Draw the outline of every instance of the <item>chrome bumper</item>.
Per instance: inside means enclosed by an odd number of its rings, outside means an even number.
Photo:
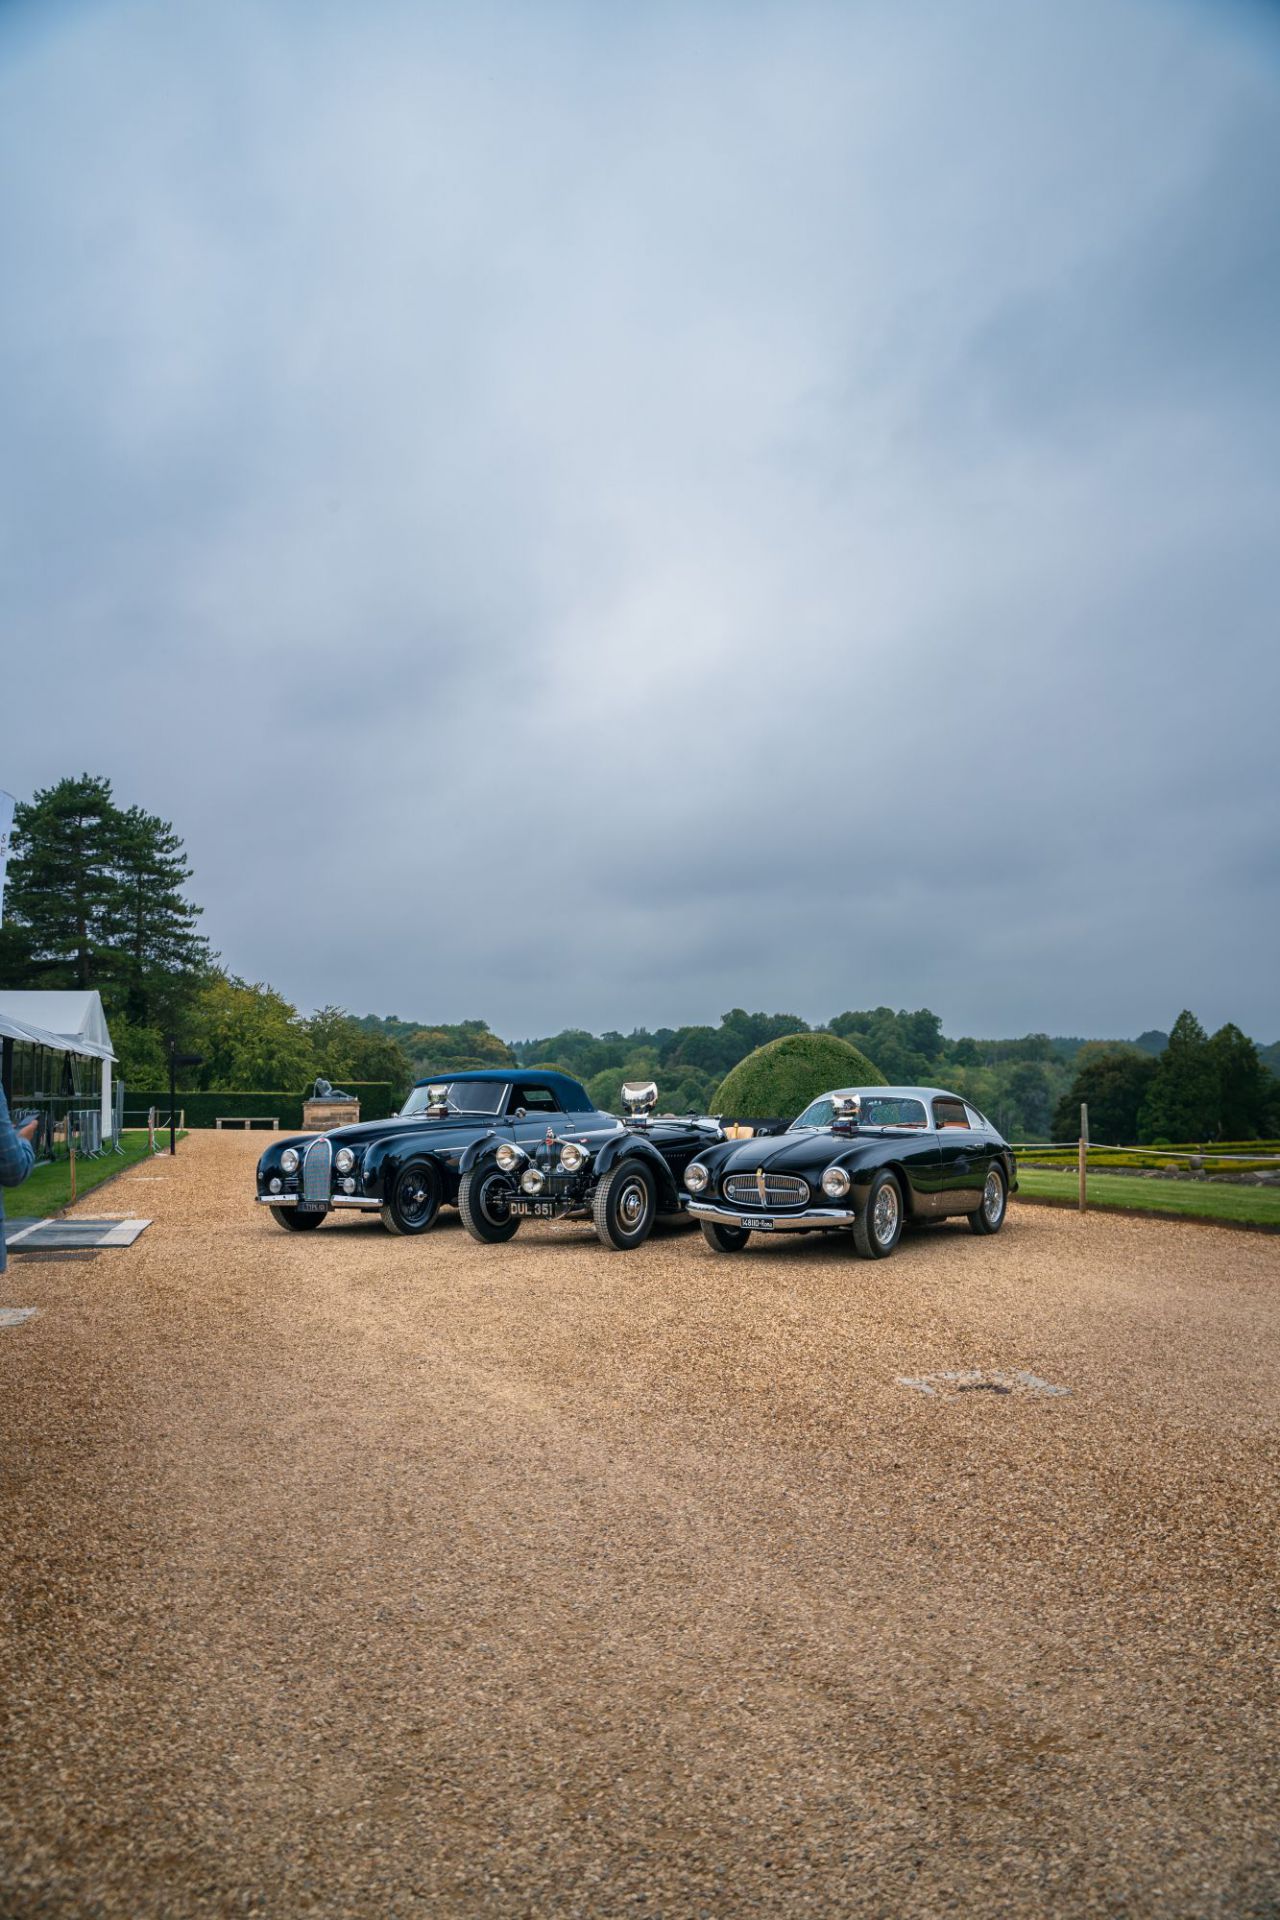
[[[326,1204],[329,1208],[346,1207],[368,1209],[381,1209],[382,1202],[378,1199],[343,1194],[330,1196]],[[258,1194],[256,1203],[275,1207],[290,1207],[299,1205],[300,1196],[296,1194],[284,1193],[278,1194]]]
[[[798,1213],[762,1213],[762,1217],[771,1221],[772,1225],[767,1231],[776,1232],[809,1228],[851,1228],[857,1216],[853,1209],[829,1208],[811,1208]],[[748,1230],[753,1230],[753,1220],[750,1211],[731,1208],[715,1202],[690,1198],[686,1209],[692,1216]]]

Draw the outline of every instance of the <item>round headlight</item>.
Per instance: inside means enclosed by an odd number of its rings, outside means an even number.
[[[512,1142],[505,1142],[498,1147],[495,1156],[496,1164],[503,1171],[508,1173],[514,1170],[525,1157],[523,1150]]]
[[[278,1177],[273,1177],[269,1183],[269,1191],[277,1195],[282,1189],[282,1180]]]
[[[843,1167],[831,1166],[823,1173],[821,1183],[824,1193],[831,1198],[843,1198],[849,1191],[851,1183],[849,1174]]]
[[[520,1185],[522,1190],[527,1194],[535,1194],[540,1191],[544,1184],[544,1176],[541,1170],[536,1167],[529,1167],[521,1177]]]
[[[340,1174],[349,1173],[355,1164],[355,1155],[349,1147],[341,1147],[334,1157],[334,1169]]]
[[[356,1179],[352,1176],[348,1176],[342,1180],[342,1188],[345,1193],[354,1195],[357,1185]]]
[[[560,1165],[566,1172],[575,1173],[582,1169],[590,1158],[587,1147],[571,1141],[564,1144],[560,1154]]]
[[[294,1148],[287,1148],[282,1151],[280,1163],[282,1171],[286,1173],[292,1173],[296,1171],[299,1165],[299,1154]]]
[[[700,1193],[706,1189],[709,1181],[709,1173],[705,1166],[695,1161],[688,1166],[684,1175],[684,1184],[691,1193]]]

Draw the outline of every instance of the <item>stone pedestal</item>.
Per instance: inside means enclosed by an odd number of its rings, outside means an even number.
[[[326,1132],[334,1128],[357,1122],[360,1117],[359,1100],[311,1099],[304,1101],[302,1109],[302,1126],[304,1132]]]

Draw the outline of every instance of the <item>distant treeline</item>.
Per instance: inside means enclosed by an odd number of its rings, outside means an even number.
[[[1209,1038],[1191,1013],[1182,1013],[1170,1034],[1153,1028],[1131,1042],[1033,1034],[1011,1039],[947,1038],[933,1011],[880,1008],[840,1013],[817,1029],[795,1015],[729,1011],[718,1024],[592,1033],[578,1029],[507,1043],[481,1021],[437,1026],[365,1015],[356,1024],[401,1046],[416,1077],[431,1071],[514,1064],[552,1066],[583,1080],[594,1102],[604,1110],[616,1110],[623,1080],[655,1078],[663,1106],[677,1111],[714,1109],[716,1090],[728,1072],[757,1047],[790,1032],[830,1031],[850,1041],[894,1083],[942,1083],[968,1096],[1011,1137],[1022,1139],[1073,1138],[1078,1130],[1080,1102],[1089,1101],[1093,1138],[1127,1142],[1272,1137],[1280,1132],[1280,1041],[1260,1050],[1233,1025]]]
[[[1189,1012],[1168,1033],[1151,1029],[1132,1042],[1031,1034],[1015,1039],[948,1038],[933,1011],[880,1008],[841,1012],[816,1029],[795,1014],[729,1011],[718,1023],[592,1034],[578,1029],[507,1043],[481,1019],[449,1024],[350,1013],[334,1005],[305,1016],[274,988],[227,973],[197,928],[201,910],[187,895],[192,872],[173,824],[137,808],[117,808],[109,781],[85,774],[58,782],[17,807],[0,948],[0,986],[97,988],[102,994],[125,1083],[141,1089],[165,1084],[167,1034],[204,1063],[181,1083],[185,1090],[300,1090],[313,1077],[389,1083],[399,1099],[412,1081],[429,1072],[521,1064],[557,1067],[584,1081],[598,1107],[616,1111],[623,1079],[656,1079],[664,1108],[713,1110],[720,1081],[753,1049],[789,1033],[827,1030],[851,1041],[892,1082],[939,1082],[967,1095],[1012,1138],[1074,1137],[1081,1100],[1088,1100],[1093,1138],[1120,1141],[1243,1139],[1280,1135],[1280,1041],[1260,1049],[1233,1025],[1208,1036]]]

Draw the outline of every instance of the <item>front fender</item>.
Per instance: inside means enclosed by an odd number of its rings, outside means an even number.
[[[464,1150],[460,1158],[458,1170],[459,1180],[486,1158],[492,1156],[499,1146],[510,1139],[509,1135],[491,1130],[471,1142]]]
[[[876,1175],[883,1170],[893,1173],[900,1189],[906,1214],[915,1216],[920,1210],[916,1188],[905,1165],[888,1153],[856,1166],[849,1166],[845,1160],[834,1161],[830,1164],[845,1164],[852,1180],[850,1199],[860,1214],[866,1206],[871,1185]]]
[[[604,1177],[618,1162],[628,1158],[642,1158],[652,1171],[657,1185],[659,1212],[674,1212],[680,1210],[681,1198],[668,1164],[656,1146],[642,1134],[627,1132],[608,1140],[595,1157],[592,1172],[595,1181]]]
[[[366,1197],[386,1199],[402,1169],[413,1162],[427,1162],[433,1167],[439,1180],[442,1196],[448,1201],[456,1195],[457,1177],[438,1152],[431,1151],[419,1140],[379,1143],[366,1155],[362,1168],[362,1186]]]

